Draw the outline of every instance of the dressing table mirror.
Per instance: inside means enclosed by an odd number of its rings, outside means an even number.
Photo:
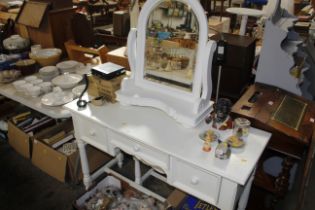
[[[131,70],[131,76],[123,80],[120,91],[116,92],[118,101],[124,105],[133,105],[154,107],[162,110],[186,127],[195,127],[210,113],[212,105],[210,98],[212,90],[211,72],[212,60],[216,45],[214,41],[208,41],[208,31],[207,20],[202,7],[198,1],[194,0],[148,0],[144,5],[139,16],[137,29],[133,28],[130,32],[128,38],[128,58]]]

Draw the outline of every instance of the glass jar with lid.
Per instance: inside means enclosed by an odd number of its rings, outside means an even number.
[[[251,124],[250,121],[245,118],[236,118],[234,121],[234,123],[233,134],[239,138],[242,139],[247,137],[249,133],[250,125]]]

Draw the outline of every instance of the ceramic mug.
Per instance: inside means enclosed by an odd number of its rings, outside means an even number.
[[[51,92],[52,88],[52,83],[50,82],[44,82],[39,85],[42,91],[42,92],[47,93]]]
[[[32,54],[36,54],[38,51],[42,49],[42,46],[39,44],[34,44],[36,45],[32,45],[31,48],[31,52]]]
[[[41,93],[41,88],[38,86],[33,86],[29,88],[28,89],[29,95],[33,97],[36,97],[40,95]]]
[[[26,81],[24,80],[20,80],[13,82],[13,85],[17,91],[23,91],[21,87],[21,86],[26,84]]]
[[[23,85],[21,85],[21,89],[26,96],[30,95],[29,94],[28,89],[34,86],[32,85],[34,84],[27,83]]]

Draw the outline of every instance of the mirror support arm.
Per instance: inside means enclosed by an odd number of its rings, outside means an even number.
[[[201,98],[207,101],[210,100],[212,92],[212,78],[211,71],[213,60],[213,56],[216,49],[216,43],[213,41],[208,41],[205,48],[205,60],[204,58],[202,67],[203,68],[202,75],[202,93]]]
[[[136,28],[132,28],[129,33],[127,43],[128,48],[127,50],[128,60],[130,65],[131,75],[132,79],[134,76],[134,74],[136,70],[136,51],[137,43],[136,45],[137,37],[137,30]]]

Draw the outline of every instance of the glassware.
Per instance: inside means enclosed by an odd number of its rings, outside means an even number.
[[[233,134],[239,138],[242,139],[247,137],[249,133],[250,125],[251,124],[250,121],[245,118],[236,118],[234,122]]]

